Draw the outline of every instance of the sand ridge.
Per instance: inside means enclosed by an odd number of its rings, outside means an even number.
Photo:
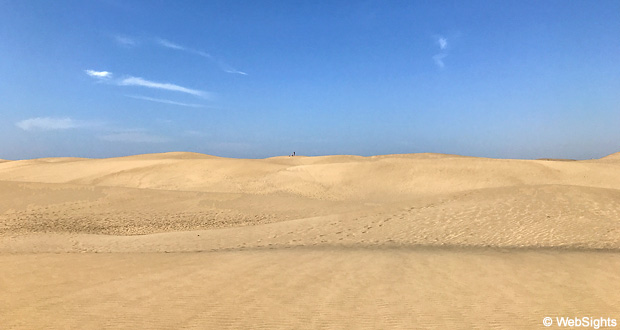
[[[105,159],[81,159],[71,158],[15,161],[0,164],[0,192],[5,202],[0,207],[0,235],[38,233],[107,234],[128,235],[260,225],[298,219],[336,216],[350,232],[361,223],[361,218],[367,219],[368,235],[355,236],[354,243],[384,242],[408,236],[404,243],[419,243],[491,245],[563,245],[614,248],[618,247],[619,163],[609,161],[609,156],[600,161],[561,162],[538,160],[502,160],[434,154],[372,156],[279,157],[263,159],[230,159],[191,153],[166,153]],[[330,237],[329,229],[322,227],[321,237]],[[398,224],[383,222],[387,219],[402,219]],[[457,241],[448,231],[459,232]]]
[[[0,166],[0,180],[47,183],[71,183],[89,185],[172,190],[261,194],[282,191],[318,198],[363,198],[365,194],[375,195],[378,191],[390,197],[401,195],[451,192],[493,187],[512,186],[523,184],[561,184],[607,188],[619,187],[620,179],[615,171],[617,167],[606,158],[597,162],[560,162],[492,159],[438,155],[434,156],[398,155],[367,157],[351,156],[285,157],[262,159],[239,159],[215,158],[174,153],[170,156],[166,154],[144,155],[108,159],[70,160],[64,159],[53,161],[27,160],[4,163]],[[347,193],[355,190],[356,196]]]

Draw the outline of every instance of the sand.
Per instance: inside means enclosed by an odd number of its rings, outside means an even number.
[[[54,158],[0,162],[0,293],[0,328],[20,329],[183,328],[228,328],[289,329],[540,328],[545,316],[620,318],[620,153],[589,161],[490,159],[437,154],[419,154],[372,156],[277,157],[264,159],[231,159],[192,153],[175,152],[106,159]]]

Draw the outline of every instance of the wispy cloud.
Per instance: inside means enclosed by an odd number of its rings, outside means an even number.
[[[156,41],[158,44],[164,47],[173,49],[178,50],[188,51],[188,49],[184,47],[169,41],[164,39],[158,38],[157,37]]]
[[[223,63],[219,63],[221,69],[226,72],[229,73],[233,74],[248,75],[246,72],[240,71],[233,68]]]
[[[86,74],[100,81],[104,81],[108,83],[120,86],[134,86],[178,92],[188,94],[207,99],[213,96],[213,94],[205,91],[188,88],[175,84],[150,81],[139,77],[127,76],[121,79],[110,79],[112,76],[112,72],[104,71],[84,70]],[[203,105],[178,102],[170,100],[136,95],[125,95],[128,97],[150,101],[188,107],[204,107]]]
[[[238,70],[225,62],[206,52],[196,49],[189,47],[184,46],[169,40],[161,38],[155,38],[148,42],[153,42],[158,46],[195,55],[208,59],[218,66],[221,70],[227,73],[234,74],[244,75],[248,75],[246,72]],[[120,45],[130,47],[137,46],[139,42],[133,38],[121,35],[116,35],[118,36],[114,36],[115,41]]]
[[[198,104],[191,104],[173,101],[172,100],[160,99],[137,95],[125,95],[128,97],[136,99],[167,104],[182,106],[188,107],[201,108],[205,106]]]
[[[448,55],[448,50],[449,46],[447,38],[442,36],[435,36],[435,41],[439,48],[439,53],[434,55],[432,58],[435,64],[441,69],[445,68],[445,65],[444,60]]]
[[[37,130],[63,130],[87,127],[92,126],[95,124],[88,122],[75,120],[68,117],[64,118],[42,117],[37,117],[20,121],[15,124],[18,127],[26,131]]]
[[[134,131],[132,132],[125,132],[115,133],[99,136],[100,140],[111,142],[136,143],[163,143],[171,141],[171,139],[166,137],[152,135],[144,132]]]
[[[126,36],[118,35],[116,36],[114,36],[114,40],[119,44],[123,46],[132,47],[137,45],[139,43],[134,39]]]
[[[163,47],[171,49],[185,52],[203,57],[208,59],[212,61],[218,65],[222,71],[233,74],[248,75],[246,72],[240,71],[234,68],[221,60],[217,59],[209,53],[180,45],[165,39],[159,38],[155,39],[157,44]]]
[[[190,48],[182,46],[165,39],[157,38],[156,43],[166,48],[182,51],[196,55],[204,57],[209,59],[214,60],[214,57],[210,54],[205,52]]]
[[[448,44],[447,39],[443,37],[439,37],[437,40],[437,42],[441,50],[445,50],[447,48]]]
[[[436,65],[440,68],[444,68],[445,66],[443,59],[448,55],[444,53],[440,53],[433,56],[433,59]]]
[[[119,81],[117,85],[124,86],[136,86],[173,91],[180,92],[193,95],[199,97],[208,98],[210,94],[208,92],[192,89],[174,84],[170,83],[163,83],[150,81],[139,77],[128,77]]]
[[[112,77],[112,73],[107,71],[99,71],[89,70],[85,70],[85,73],[90,76],[95,78],[104,79],[108,79]]]

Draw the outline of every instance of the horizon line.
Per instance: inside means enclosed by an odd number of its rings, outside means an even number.
[[[208,154],[192,151],[165,151],[167,152],[146,153],[123,155],[107,157],[92,157],[70,156],[55,156],[34,158],[16,159],[8,159],[0,158],[0,162],[49,159],[72,158],[88,160],[107,159],[153,155],[178,154],[193,154],[218,158],[246,160],[260,160],[283,157],[291,158],[298,157],[308,158],[321,157],[330,157],[345,156],[367,158],[393,156],[420,155],[433,155],[453,157],[489,159],[506,160],[522,160],[545,161],[558,161],[567,162],[589,160],[597,160],[618,154],[620,159],[620,152],[616,152],[597,158],[578,159],[549,157],[531,158],[492,157],[482,156],[472,156],[461,154],[453,154],[437,152],[394,153],[370,155],[366,156],[357,154],[331,154],[309,155],[297,154],[293,157],[292,154],[283,154],[271,156],[251,158],[235,157],[219,156],[215,154]]]

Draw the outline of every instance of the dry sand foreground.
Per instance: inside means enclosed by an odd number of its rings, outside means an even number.
[[[432,154],[374,156],[277,157],[259,160],[229,159],[191,153],[167,153],[107,159],[57,158],[0,162],[0,329],[90,329],[113,328],[288,329],[541,328],[544,316],[610,318],[620,320],[620,153],[591,161],[503,160]]]

